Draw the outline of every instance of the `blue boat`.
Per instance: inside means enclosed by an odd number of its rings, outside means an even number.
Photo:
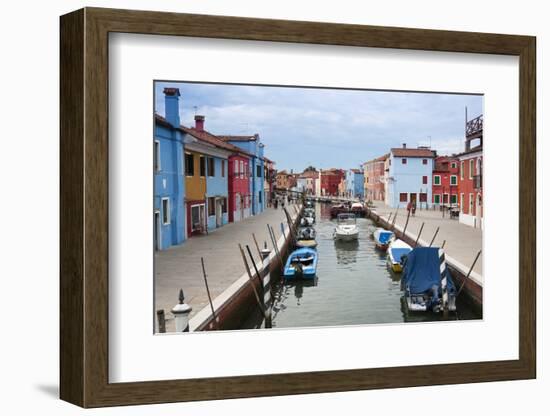
[[[401,279],[401,289],[403,290],[407,308],[411,312],[421,312],[426,311],[439,312],[445,310],[445,305],[448,311],[456,311],[456,288],[445,262],[443,250],[435,247],[419,247],[413,249],[406,257],[403,273]]]
[[[376,247],[381,250],[386,251],[391,241],[394,237],[394,233],[390,231],[386,230],[382,228],[378,228],[374,231],[373,235],[373,239],[374,237]]]
[[[283,274],[285,279],[294,279],[298,278],[311,279],[315,277],[318,258],[318,255],[316,250],[309,248],[301,248],[292,252],[289,256],[286,263]]]

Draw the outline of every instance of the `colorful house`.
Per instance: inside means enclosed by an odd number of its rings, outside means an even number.
[[[205,116],[196,115],[194,128],[181,127],[185,132],[186,158],[189,153],[189,162],[194,165],[198,159],[198,171],[190,169],[186,172],[189,210],[188,223],[191,227],[191,232],[203,232],[205,225],[208,232],[229,223],[229,187],[228,168],[230,156],[242,150],[222,140],[217,136],[204,129]]]
[[[264,208],[266,208],[273,198],[273,194],[275,182],[276,171],[275,166],[275,162],[272,161],[264,156],[264,196],[265,194],[264,203]]]
[[[483,125],[483,115],[480,116],[467,122],[466,124],[465,145],[465,151],[457,156],[459,160],[459,203],[460,207],[459,222],[478,228],[483,228]]]
[[[276,187],[279,189],[291,189],[297,186],[297,179],[293,173],[289,173],[285,170],[282,170],[276,174]]]
[[[457,157],[439,156],[434,159],[434,167],[432,181],[432,203],[438,206],[457,206],[459,193],[458,189],[459,161]]]
[[[409,202],[414,203],[419,207],[430,207],[432,204],[432,183],[433,161],[435,157],[435,152],[426,147],[408,148],[403,144],[402,148],[392,148],[389,157],[389,167],[387,188],[389,204],[392,208],[402,207],[406,207]]]
[[[184,202],[186,186],[183,176],[183,165],[184,143],[183,134],[179,128],[180,123],[179,112],[179,101],[180,93],[178,88],[164,88],[165,99],[166,117],[155,114],[154,121],[153,163],[154,181],[154,210],[153,214],[154,244],[155,250],[163,250],[175,245],[183,243],[185,239],[185,207]]]
[[[364,198],[364,172],[360,169],[350,169],[346,174],[346,196],[353,198]]]
[[[321,195],[326,196],[338,196],[340,184],[345,177],[345,171],[341,169],[331,168],[332,169],[320,170],[320,187]]]
[[[249,164],[251,159],[242,152],[232,154],[229,158],[229,222],[237,222],[250,216],[251,213],[250,174]]]
[[[252,199],[251,203],[252,215],[256,215],[264,211],[264,206],[265,197],[264,190],[264,146],[261,142],[258,134],[251,136],[218,136],[224,141],[238,147],[251,155],[249,167],[250,167],[250,184],[249,188]]]
[[[380,157],[371,160],[363,164],[364,178],[364,197],[370,201],[385,201],[386,197],[386,182],[385,178],[386,174],[386,163],[389,158],[389,153]]]

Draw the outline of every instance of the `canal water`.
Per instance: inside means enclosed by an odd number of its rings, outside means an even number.
[[[402,306],[403,293],[400,288],[400,274],[394,273],[387,266],[385,253],[376,249],[371,235],[376,227],[373,222],[365,218],[356,219],[359,229],[359,239],[355,242],[338,242],[333,239],[335,220],[330,219],[330,204],[316,203],[316,222],[314,227],[317,233],[318,250],[319,256],[316,279],[312,281],[281,282],[278,276],[272,276],[274,283],[272,291],[274,297],[273,328],[329,326],[390,323],[432,321],[443,320],[442,314],[428,313],[409,313]],[[457,311],[449,313],[448,320],[481,319],[481,311],[458,297],[457,302]],[[260,316],[246,322],[246,328],[257,328],[262,326]]]

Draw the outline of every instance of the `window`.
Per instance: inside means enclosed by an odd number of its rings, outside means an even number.
[[[215,159],[212,157],[208,157],[207,160],[208,163],[207,164],[208,176],[210,177],[214,177],[215,175]]]
[[[427,165],[428,162],[427,159],[423,159],[422,162],[423,165]]]
[[[163,225],[169,225],[170,223],[170,199],[168,198],[162,198],[162,217]]]
[[[222,160],[221,163],[221,177],[225,177],[225,160]]]
[[[440,195],[434,195],[434,203],[436,204],[440,204],[441,198],[440,200]]]
[[[457,196],[458,195],[455,194],[451,195],[451,204],[457,204]]]
[[[407,164],[407,159],[406,158],[402,158],[402,164]]]
[[[194,158],[193,154],[187,153],[185,153],[185,175],[188,176],[194,176]]]
[[[421,202],[425,202],[423,203],[427,202],[427,193],[420,193],[419,196],[419,201]]]
[[[203,177],[205,176],[206,172],[206,161],[205,157],[201,155],[200,158],[200,176]]]
[[[223,198],[222,201],[222,213],[227,213],[227,198]]]
[[[450,178],[450,185],[457,185],[457,176],[455,175],[451,175]]]
[[[465,166],[464,161],[462,161],[460,167],[460,175],[462,181],[464,178],[464,170]]]
[[[451,167],[452,169],[456,169],[457,165],[454,161],[452,164],[451,162]]]
[[[256,168],[257,168],[256,177],[260,178],[262,176],[262,172],[261,165],[257,165]]]
[[[460,206],[463,213],[467,213],[465,212],[464,199],[464,195],[462,192],[460,195]]]
[[[474,175],[474,159],[470,159],[469,162],[469,179],[472,179]]]
[[[234,168],[234,176],[237,177],[239,176],[239,162],[238,160],[234,160],[233,162]]]
[[[263,192],[259,191],[258,196],[258,200],[259,204],[262,204],[262,193]]]
[[[211,216],[215,216],[215,198],[213,197],[209,197],[208,200],[208,215]]]
[[[242,160],[240,161],[240,165],[239,174],[240,178],[243,178],[244,176],[244,165]]]
[[[469,195],[469,213],[470,215],[474,215],[474,196],[471,192]]]
[[[422,184],[427,184],[428,182],[428,178],[427,176],[423,176],[422,179]]]
[[[407,193],[401,193],[399,194],[400,202],[407,202]]]
[[[157,140],[155,140],[154,143],[154,170],[158,172],[159,171],[161,170],[160,148],[160,142]]]
[[[441,180],[440,175],[434,175],[434,185],[439,185],[441,184]]]

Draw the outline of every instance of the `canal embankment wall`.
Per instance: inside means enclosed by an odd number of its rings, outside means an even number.
[[[243,274],[225,290],[212,301],[212,307],[208,305],[201,310],[190,320],[189,327],[190,331],[229,330],[239,329],[250,316],[259,310],[255,292],[261,294],[263,290],[259,280],[269,279],[271,275],[279,276],[293,238],[290,224],[287,222],[282,225],[281,235],[276,238],[276,250],[272,244],[267,246],[270,252],[266,263],[258,256],[255,260],[255,268],[247,255],[250,268],[250,275],[246,270],[243,262]],[[288,209],[293,229],[298,222],[303,209],[303,205],[292,205]],[[257,269],[260,276],[260,279],[256,273]],[[252,253],[257,254],[255,248]],[[212,312],[213,306],[214,314]]]

